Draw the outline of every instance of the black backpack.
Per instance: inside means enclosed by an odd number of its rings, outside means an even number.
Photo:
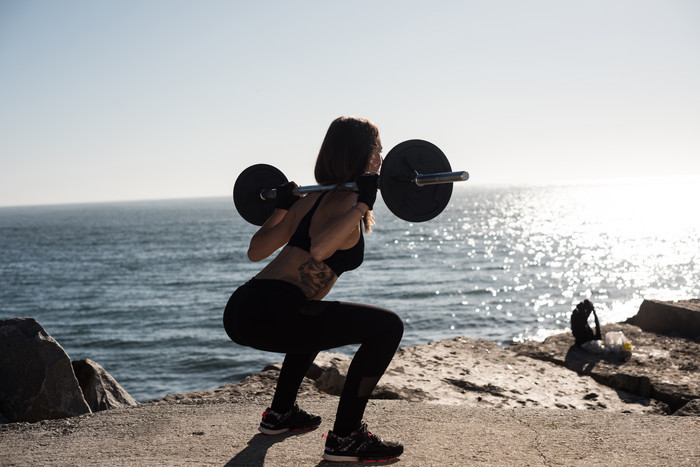
[[[588,300],[579,303],[573,311],[571,317],[571,329],[575,339],[575,345],[579,347],[586,342],[592,340],[601,340],[601,333],[598,318],[592,303]],[[588,319],[592,311],[595,321],[596,332],[594,333],[588,323]]]

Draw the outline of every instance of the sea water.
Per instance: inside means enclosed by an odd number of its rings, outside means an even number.
[[[643,298],[668,300],[700,297],[700,195],[700,184],[696,178],[666,180],[622,181],[570,186],[456,186],[448,208],[434,220],[413,224],[394,217],[379,200],[375,208],[376,226],[366,238],[366,255],[362,268],[343,274],[328,299],[367,303],[396,310],[406,323],[402,347],[461,335],[494,341],[503,346],[527,339],[538,339],[568,329],[571,310],[584,298],[593,301],[602,322],[619,322],[635,314]],[[212,388],[238,380],[283,357],[239,346],[229,340],[222,326],[222,312],[232,291],[255,274],[266,262],[252,263],[246,257],[247,244],[256,227],[240,219],[230,198],[0,208],[0,318],[33,317],[63,346],[72,359],[90,358],[103,365],[136,400],[143,401],[175,393]],[[337,349],[350,355],[355,347]]]

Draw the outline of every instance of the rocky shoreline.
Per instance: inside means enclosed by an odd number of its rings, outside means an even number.
[[[529,342],[502,348],[491,342],[460,337],[399,349],[390,365],[371,398],[498,408],[525,408],[601,410],[629,413],[699,415],[697,402],[700,398],[700,380],[697,366],[700,361],[700,342],[683,337],[674,337],[645,332],[633,325],[622,323],[603,326],[603,331],[621,331],[632,340],[634,347],[632,353],[603,355],[591,354],[573,346],[574,338],[569,332],[553,336],[541,343]],[[225,385],[215,389],[170,395],[154,401],[222,401],[248,397],[271,398],[281,363],[274,363],[238,383]],[[300,396],[332,397],[339,396],[351,358],[344,355],[324,351],[317,358],[302,384]]]
[[[605,325],[601,332],[622,332],[632,343],[632,351],[617,353],[590,353],[575,345],[571,331],[552,336],[542,342],[524,342],[501,349],[496,343],[459,337],[399,349],[371,397],[377,399],[490,408],[574,409],[646,414],[700,415],[700,337],[696,334],[700,320],[700,299],[680,302],[644,302],[638,315],[629,322]],[[4,320],[0,329],[5,347],[2,364],[9,382],[0,387],[0,423],[27,422],[68,417],[109,409],[138,405],[99,365],[92,362],[71,362],[61,347],[33,319]],[[225,385],[214,389],[171,395],[145,403],[200,401],[233,401],[243,398],[271,399],[281,363],[273,363],[239,383]],[[302,384],[299,395],[328,398],[340,396],[351,357],[323,351],[314,362]],[[652,330],[657,322],[666,333],[652,332],[630,323],[635,321]],[[684,325],[673,328],[681,332],[668,330],[674,318]],[[30,361],[21,355],[41,355]]]
[[[621,332],[632,342],[631,352],[594,354],[573,345],[575,340],[571,332],[554,335],[541,342],[530,341],[501,348],[492,342],[461,337],[399,349],[371,398],[446,404],[456,404],[500,408],[537,408],[603,410],[633,413],[700,415],[700,300],[665,302],[645,300],[638,315],[624,323],[610,324],[602,327],[602,333]],[[168,401],[229,399],[250,396],[271,398],[281,363],[275,363],[235,384],[228,384],[212,390],[171,395],[161,399]],[[317,358],[299,390],[301,395],[339,396],[351,358],[341,354],[322,352]],[[649,330],[642,330],[635,322]]]
[[[541,342],[528,341],[503,348],[492,342],[461,337],[399,349],[371,398],[443,404],[463,404],[482,407],[604,410],[631,413],[700,415],[700,337],[696,323],[700,322],[700,299],[678,302],[645,301],[636,317],[626,322],[602,326],[602,334],[621,331],[631,342],[633,347],[630,352],[594,354],[575,346],[571,331],[552,336]],[[168,396],[157,400],[170,401],[197,400],[229,400],[241,397],[272,397],[281,363],[273,363],[258,373],[249,376],[239,383],[225,385],[215,389]],[[300,395],[339,396],[351,357],[323,351],[317,358],[302,385]],[[645,330],[633,324],[635,320],[644,326],[653,329],[657,322],[666,334]],[[673,320],[681,320],[681,325],[673,327]]]

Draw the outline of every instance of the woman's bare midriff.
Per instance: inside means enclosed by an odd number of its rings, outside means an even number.
[[[286,245],[279,254],[261,271],[254,278],[259,279],[269,279],[282,280],[297,286],[309,300],[319,300],[325,297],[330,291],[337,279],[336,275],[324,262],[315,260],[310,254],[301,248]]]

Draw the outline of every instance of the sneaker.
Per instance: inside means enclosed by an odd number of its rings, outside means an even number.
[[[329,431],[326,441],[323,459],[335,462],[364,462],[368,461],[377,462],[389,461],[398,458],[403,452],[403,446],[399,443],[385,441],[368,431],[366,423],[362,423],[361,427],[346,437],[340,437],[331,431]]]
[[[295,403],[293,408],[285,414],[280,414],[269,408],[262,414],[262,420],[258,429],[262,433],[268,435],[276,435],[292,431],[298,431],[311,430],[317,428],[321,422],[321,416],[310,414],[303,410]]]

